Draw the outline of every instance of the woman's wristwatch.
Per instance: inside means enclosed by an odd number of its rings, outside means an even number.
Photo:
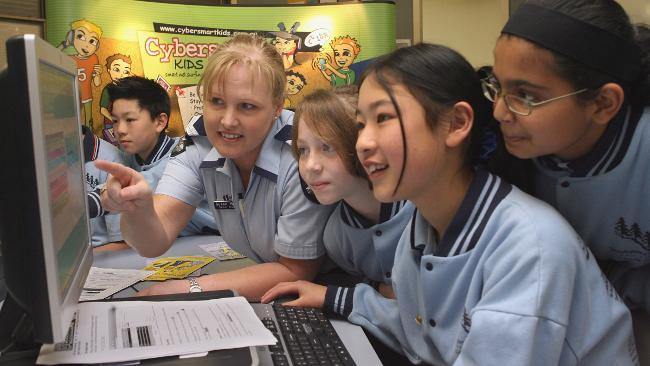
[[[194,277],[189,277],[188,280],[190,285],[189,289],[189,293],[203,292],[201,291],[203,291],[199,284],[198,283],[197,279]]]

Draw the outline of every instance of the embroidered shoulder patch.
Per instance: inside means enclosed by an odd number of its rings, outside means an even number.
[[[190,137],[184,136],[186,137],[181,138],[179,142],[177,144],[172,151],[170,157],[174,157],[182,153],[186,150],[186,147],[192,145],[193,143]]]

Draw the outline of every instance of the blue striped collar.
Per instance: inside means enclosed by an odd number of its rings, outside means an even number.
[[[363,216],[356,211],[345,201],[341,201],[341,219],[345,224],[354,228],[362,229],[366,229],[376,225],[375,223]],[[396,216],[405,205],[407,201],[397,201],[399,202],[387,203],[381,203],[379,221],[377,224],[380,224],[390,220],[392,217]]]
[[[171,150],[175,145],[176,141],[165,134],[161,133],[156,144],[146,160],[143,160],[139,155],[135,154],[135,159],[137,163],[141,166],[150,165],[160,160],[166,156]]]
[[[490,173],[483,169],[479,168],[460,206],[442,239],[437,243],[431,226],[421,214],[415,209],[411,223],[411,248],[420,255],[428,249],[432,251],[435,256],[456,256],[472,250],[478,242],[484,229],[496,207],[507,195],[512,190],[512,186],[497,176]]]
[[[570,177],[586,177],[602,175],[614,169],[623,159],[629,147],[637,125],[643,113],[643,108],[632,108],[625,105],[608,125],[605,131],[592,150],[586,156],[570,161],[564,161],[554,156],[546,156],[535,159],[540,166],[547,169],[559,171],[568,171]]]

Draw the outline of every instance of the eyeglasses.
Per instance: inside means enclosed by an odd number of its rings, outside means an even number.
[[[567,97],[579,94],[589,90],[588,87],[580,90],[538,102],[534,102],[529,99],[510,94],[502,95],[506,105],[510,111],[519,115],[526,116],[531,115],[533,108]],[[490,101],[495,103],[501,94],[500,87],[495,84],[493,78],[486,78],[481,80],[482,88],[484,96]]]

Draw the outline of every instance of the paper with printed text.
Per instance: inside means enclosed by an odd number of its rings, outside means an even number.
[[[261,322],[248,302],[242,297],[234,297],[209,300],[152,302],[140,301],[112,302],[94,302],[80,303],[73,319],[66,342],[42,346],[37,362],[39,364],[120,362],[168,356],[206,352],[211,350],[275,344],[276,340]]]

